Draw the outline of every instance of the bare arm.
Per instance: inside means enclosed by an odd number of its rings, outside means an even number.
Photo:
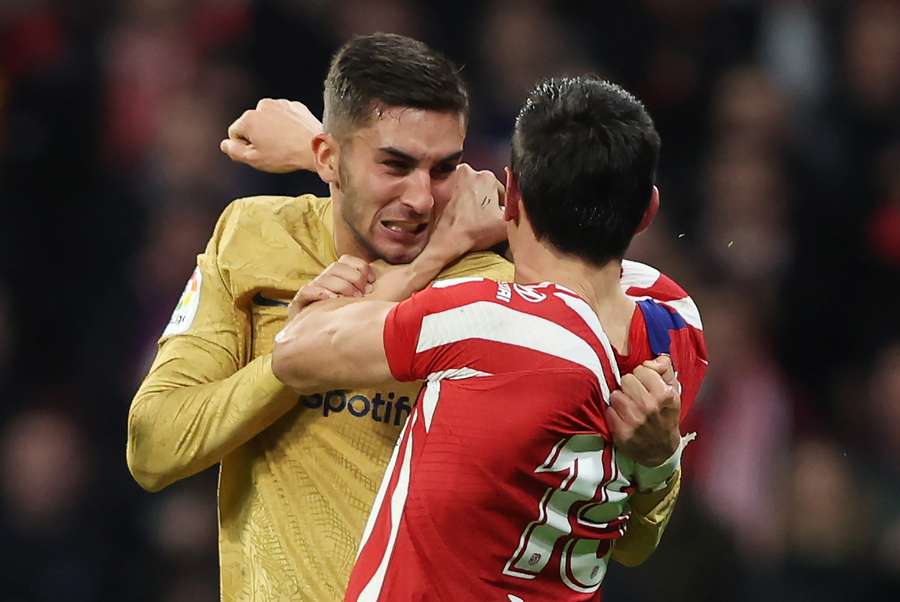
[[[336,388],[360,388],[393,381],[386,357],[383,340],[384,323],[388,313],[395,303],[386,301],[364,299],[342,298],[313,303],[296,316],[276,337],[273,355],[273,370],[279,380],[302,393],[310,393]]]
[[[427,286],[447,262],[445,249],[430,245],[411,264],[383,267],[368,296],[362,297],[357,292],[366,285],[368,264],[357,258],[343,257],[321,276],[300,290],[291,304],[289,322],[276,337],[273,355],[273,371],[280,381],[305,394],[332,388],[365,387],[393,380],[386,358],[383,337],[385,319],[395,304]],[[330,269],[335,278],[339,268],[344,275],[339,279],[356,290],[350,295],[336,297],[333,292],[336,287],[327,277]]]

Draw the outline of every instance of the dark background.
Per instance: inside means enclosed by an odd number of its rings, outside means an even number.
[[[153,495],[142,492],[129,476],[125,464],[126,411],[169,315],[219,212],[235,196],[326,190],[311,176],[265,176],[229,162],[217,149],[228,123],[262,96],[293,98],[321,112],[321,85],[331,53],[354,32],[393,31],[421,38],[457,60],[473,90],[473,115],[465,158],[477,167],[503,168],[513,116],[528,88],[543,75],[594,71],[621,82],[646,102],[662,134],[662,216],[628,253],[668,272],[688,289],[701,306],[710,350],[711,371],[690,421],[701,437],[687,451],[685,488],[672,524],[656,556],[641,569],[612,568],[606,598],[616,602],[749,600],[882,600],[900,595],[900,132],[900,4],[893,0],[826,1],[652,0],[605,2],[227,0],[0,0],[0,561],[0,601],[92,600],[198,602],[217,600],[215,474],[212,470]]]

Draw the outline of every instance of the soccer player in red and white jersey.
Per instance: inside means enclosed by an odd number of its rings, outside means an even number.
[[[614,433],[630,422],[628,405],[616,401],[623,393],[639,402],[665,383],[647,377],[646,362],[667,353],[677,374],[681,416],[689,409],[706,369],[706,353],[697,307],[677,284],[650,267],[621,260],[632,237],[653,219],[660,200],[653,182],[660,140],[643,105],[620,87],[591,77],[547,80],[531,92],[516,121],[504,216],[517,274],[513,283],[471,279],[441,281],[399,303],[368,298],[330,300],[312,304],[295,316],[277,337],[272,366],[281,381],[319,390],[334,385],[368,385],[390,379],[425,382],[389,465],[365,532],[345,600],[596,600],[612,551],[628,520],[630,494],[665,481],[679,461],[683,442],[675,431],[674,454],[656,469],[643,469],[615,445]],[[413,263],[378,279],[375,294],[397,299],[424,285]]]

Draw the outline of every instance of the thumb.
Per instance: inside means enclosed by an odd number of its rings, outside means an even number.
[[[674,369],[670,357],[666,354],[662,354],[652,359],[642,362],[644,366],[653,370],[659,374],[665,381],[667,376],[674,376]]]
[[[253,150],[248,142],[238,139],[233,139],[229,138],[221,141],[220,146],[220,150],[230,158],[235,161],[245,163],[249,163],[252,158]]]

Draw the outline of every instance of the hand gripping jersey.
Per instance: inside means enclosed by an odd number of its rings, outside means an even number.
[[[682,386],[683,408],[689,409],[706,368],[706,353],[696,307],[677,285],[648,266],[626,262],[623,286],[638,301],[629,335],[629,356],[617,357],[591,307],[573,292],[551,283],[530,286],[476,279],[440,282],[395,307],[385,321],[384,342],[390,368],[397,380],[426,380],[416,407],[407,421],[373,507],[347,593],[346,601],[441,600],[563,601],[596,600],[616,541],[625,533],[635,464],[613,448],[605,417],[610,392],[619,386],[619,362],[636,365],[661,353],[671,353]],[[690,323],[675,307],[688,311]]]

